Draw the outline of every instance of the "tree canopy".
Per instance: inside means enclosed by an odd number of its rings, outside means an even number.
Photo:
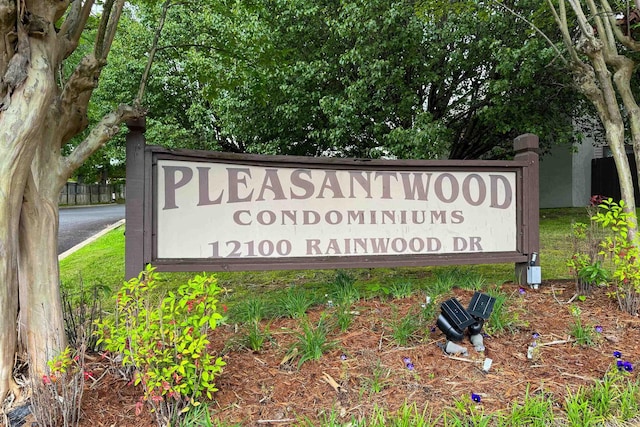
[[[513,137],[528,132],[539,134],[543,151],[555,144],[576,142],[576,134],[572,122],[584,108],[560,62],[555,61],[556,52],[525,23],[500,7],[486,7],[474,1],[460,2],[455,9],[436,1],[400,0],[346,1],[258,0],[250,2],[208,2],[170,6],[159,44],[144,104],[148,112],[148,141],[159,145],[228,151],[281,154],[416,158],[502,158],[510,156]],[[150,45],[160,6],[139,8],[128,22],[114,46],[108,67],[94,97],[101,105],[109,99],[125,99],[137,89],[136,75],[142,72],[142,64],[134,59],[143,55],[145,45]],[[541,6],[538,1],[520,0],[519,4],[530,18],[540,20]],[[552,32],[555,23],[547,18],[544,28]]]

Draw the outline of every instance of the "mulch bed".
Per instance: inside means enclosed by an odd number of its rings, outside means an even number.
[[[602,329],[595,346],[583,347],[567,341],[573,320],[567,301],[573,296],[574,286],[570,281],[544,282],[537,291],[526,288],[521,295],[518,285],[504,284],[501,289],[511,295],[507,306],[519,316],[516,329],[484,338],[485,352],[477,352],[469,342],[462,343],[469,351],[469,357],[452,357],[445,354],[439,345],[446,342],[438,328],[422,341],[402,348],[392,340],[390,322],[419,307],[425,300],[424,294],[416,293],[410,298],[362,300],[356,303],[353,323],[345,333],[333,332],[328,338],[337,344],[319,360],[306,362],[299,367],[296,362],[281,363],[295,340],[294,331],[300,331],[300,320],[276,319],[269,324],[271,337],[260,352],[252,352],[241,346],[228,344],[239,340],[239,334],[233,326],[221,326],[213,332],[212,340],[228,365],[215,381],[219,389],[211,406],[215,418],[244,426],[287,425],[289,420],[309,419],[315,426],[332,411],[344,420],[369,416],[377,405],[393,412],[407,402],[437,415],[461,399],[468,399],[471,393],[479,394],[482,400],[478,407],[486,412],[509,409],[514,403],[522,403],[527,395],[543,393],[554,398],[559,412],[566,392],[593,385],[615,362],[612,351],[621,351],[624,359],[636,365],[640,348],[640,318],[620,312],[615,301],[607,297],[605,289],[597,289],[583,301],[573,301],[580,308],[582,323],[591,329],[598,324]],[[84,393],[82,427],[115,426],[153,426],[155,420],[147,413],[135,415],[135,406],[141,393],[108,364],[96,358],[90,367],[99,381],[88,385]],[[465,307],[474,291],[455,289],[447,298],[455,296]],[[319,307],[308,312],[311,322],[317,323],[325,308]],[[534,333],[539,334],[533,358],[527,357]],[[488,372],[482,369],[486,357],[493,360]],[[409,370],[404,361],[409,357],[415,369]]]

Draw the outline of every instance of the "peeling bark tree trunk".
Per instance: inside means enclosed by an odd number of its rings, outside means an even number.
[[[2,344],[0,348],[0,392],[3,397],[14,385],[12,376],[16,344],[16,321],[18,308],[17,273],[17,261],[13,254],[17,251],[18,239],[14,232],[18,225],[18,216],[21,197],[16,190],[11,191],[11,182],[0,183],[0,234],[0,305],[2,312],[0,319],[0,340]],[[4,150],[0,150],[0,156],[4,156]],[[6,171],[0,171],[1,175]]]
[[[29,356],[31,371],[34,378],[41,378],[48,361],[58,354],[59,350],[67,346],[59,286],[59,266],[57,252],[59,211],[58,210],[58,190],[53,198],[50,193],[59,185],[48,185],[49,188],[37,190],[32,176],[27,183],[20,218],[19,284],[20,304],[20,323],[19,328],[22,347]]]
[[[18,253],[19,245],[18,230],[25,185],[35,150],[35,143],[39,134],[41,118],[45,115],[53,93],[52,73],[45,52],[37,42],[31,47],[31,51],[42,56],[32,58],[30,74],[19,89],[13,91],[12,100],[0,117],[0,158],[2,162],[0,169],[0,246],[2,254],[0,263],[0,311],[2,315],[0,325],[0,339],[2,343],[0,350],[0,398],[5,395],[13,385],[11,376],[14,363],[18,329],[17,318],[19,289],[18,284]]]
[[[46,362],[61,351],[66,343],[59,287],[59,268],[57,255],[58,199],[60,190],[73,171],[117,132],[120,124],[137,114],[132,108],[122,107],[104,117],[67,157],[61,155],[62,148],[69,140],[87,127],[87,105],[106,61],[125,0],[111,0],[103,3],[102,15],[95,38],[94,52],[86,56],[67,79],[57,73],[63,69],[62,63],[76,48],[94,5],[94,0],[63,0],[46,2],[31,0],[0,0],[0,134],[0,344],[0,401],[14,388],[12,374],[18,344],[25,353],[31,373],[40,379],[47,366]],[[59,28],[54,27],[55,22],[62,23]]]

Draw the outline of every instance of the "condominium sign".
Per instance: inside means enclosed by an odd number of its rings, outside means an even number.
[[[450,168],[435,169],[426,162],[394,167],[394,162],[389,162],[382,167],[320,164],[256,164],[170,159],[158,159],[155,166],[156,255],[158,259],[311,258],[401,256],[471,253],[516,252],[518,239],[516,200],[517,170],[507,168],[491,171],[481,168],[457,170]]]
[[[511,263],[515,264],[517,277],[522,277],[539,247],[538,137],[527,133],[514,140],[514,160],[485,160],[457,161],[343,159],[324,157],[275,156],[169,149],[145,144],[143,119],[130,121],[127,140],[126,229],[126,277],[135,277],[150,262],[160,271],[220,271],[313,269]]]

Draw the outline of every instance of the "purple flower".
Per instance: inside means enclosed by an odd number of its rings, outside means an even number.
[[[617,363],[617,366],[618,370],[622,370],[624,366],[624,362],[622,360],[618,359],[616,363]]]
[[[342,353],[344,354],[341,354],[340,359],[344,361],[344,360],[348,359],[347,358],[346,354]]]
[[[407,365],[411,363],[411,359],[409,357],[405,357],[404,356],[403,361],[405,364],[406,365]]]
[[[618,359],[620,359],[622,357],[622,353],[619,351],[614,351],[613,354],[614,357]]]
[[[625,361],[623,364],[623,366],[624,370],[628,372],[632,372],[633,370],[633,366],[631,362]]]
[[[408,369],[408,370],[412,371],[414,368],[414,364],[410,362],[406,364],[406,366]]]
[[[537,346],[537,342],[535,341],[534,340],[531,344],[531,347],[535,347]]]
[[[481,401],[481,396],[479,394],[471,393],[471,397],[472,401],[477,402],[475,403],[480,403]]]
[[[594,328],[596,333],[602,333],[603,331],[603,327],[599,325],[596,325]]]
[[[536,332],[535,331],[532,335],[533,339],[538,339],[540,336],[540,334]]]
[[[520,286],[519,291],[520,295],[524,295],[525,293],[525,289],[521,287]]]

